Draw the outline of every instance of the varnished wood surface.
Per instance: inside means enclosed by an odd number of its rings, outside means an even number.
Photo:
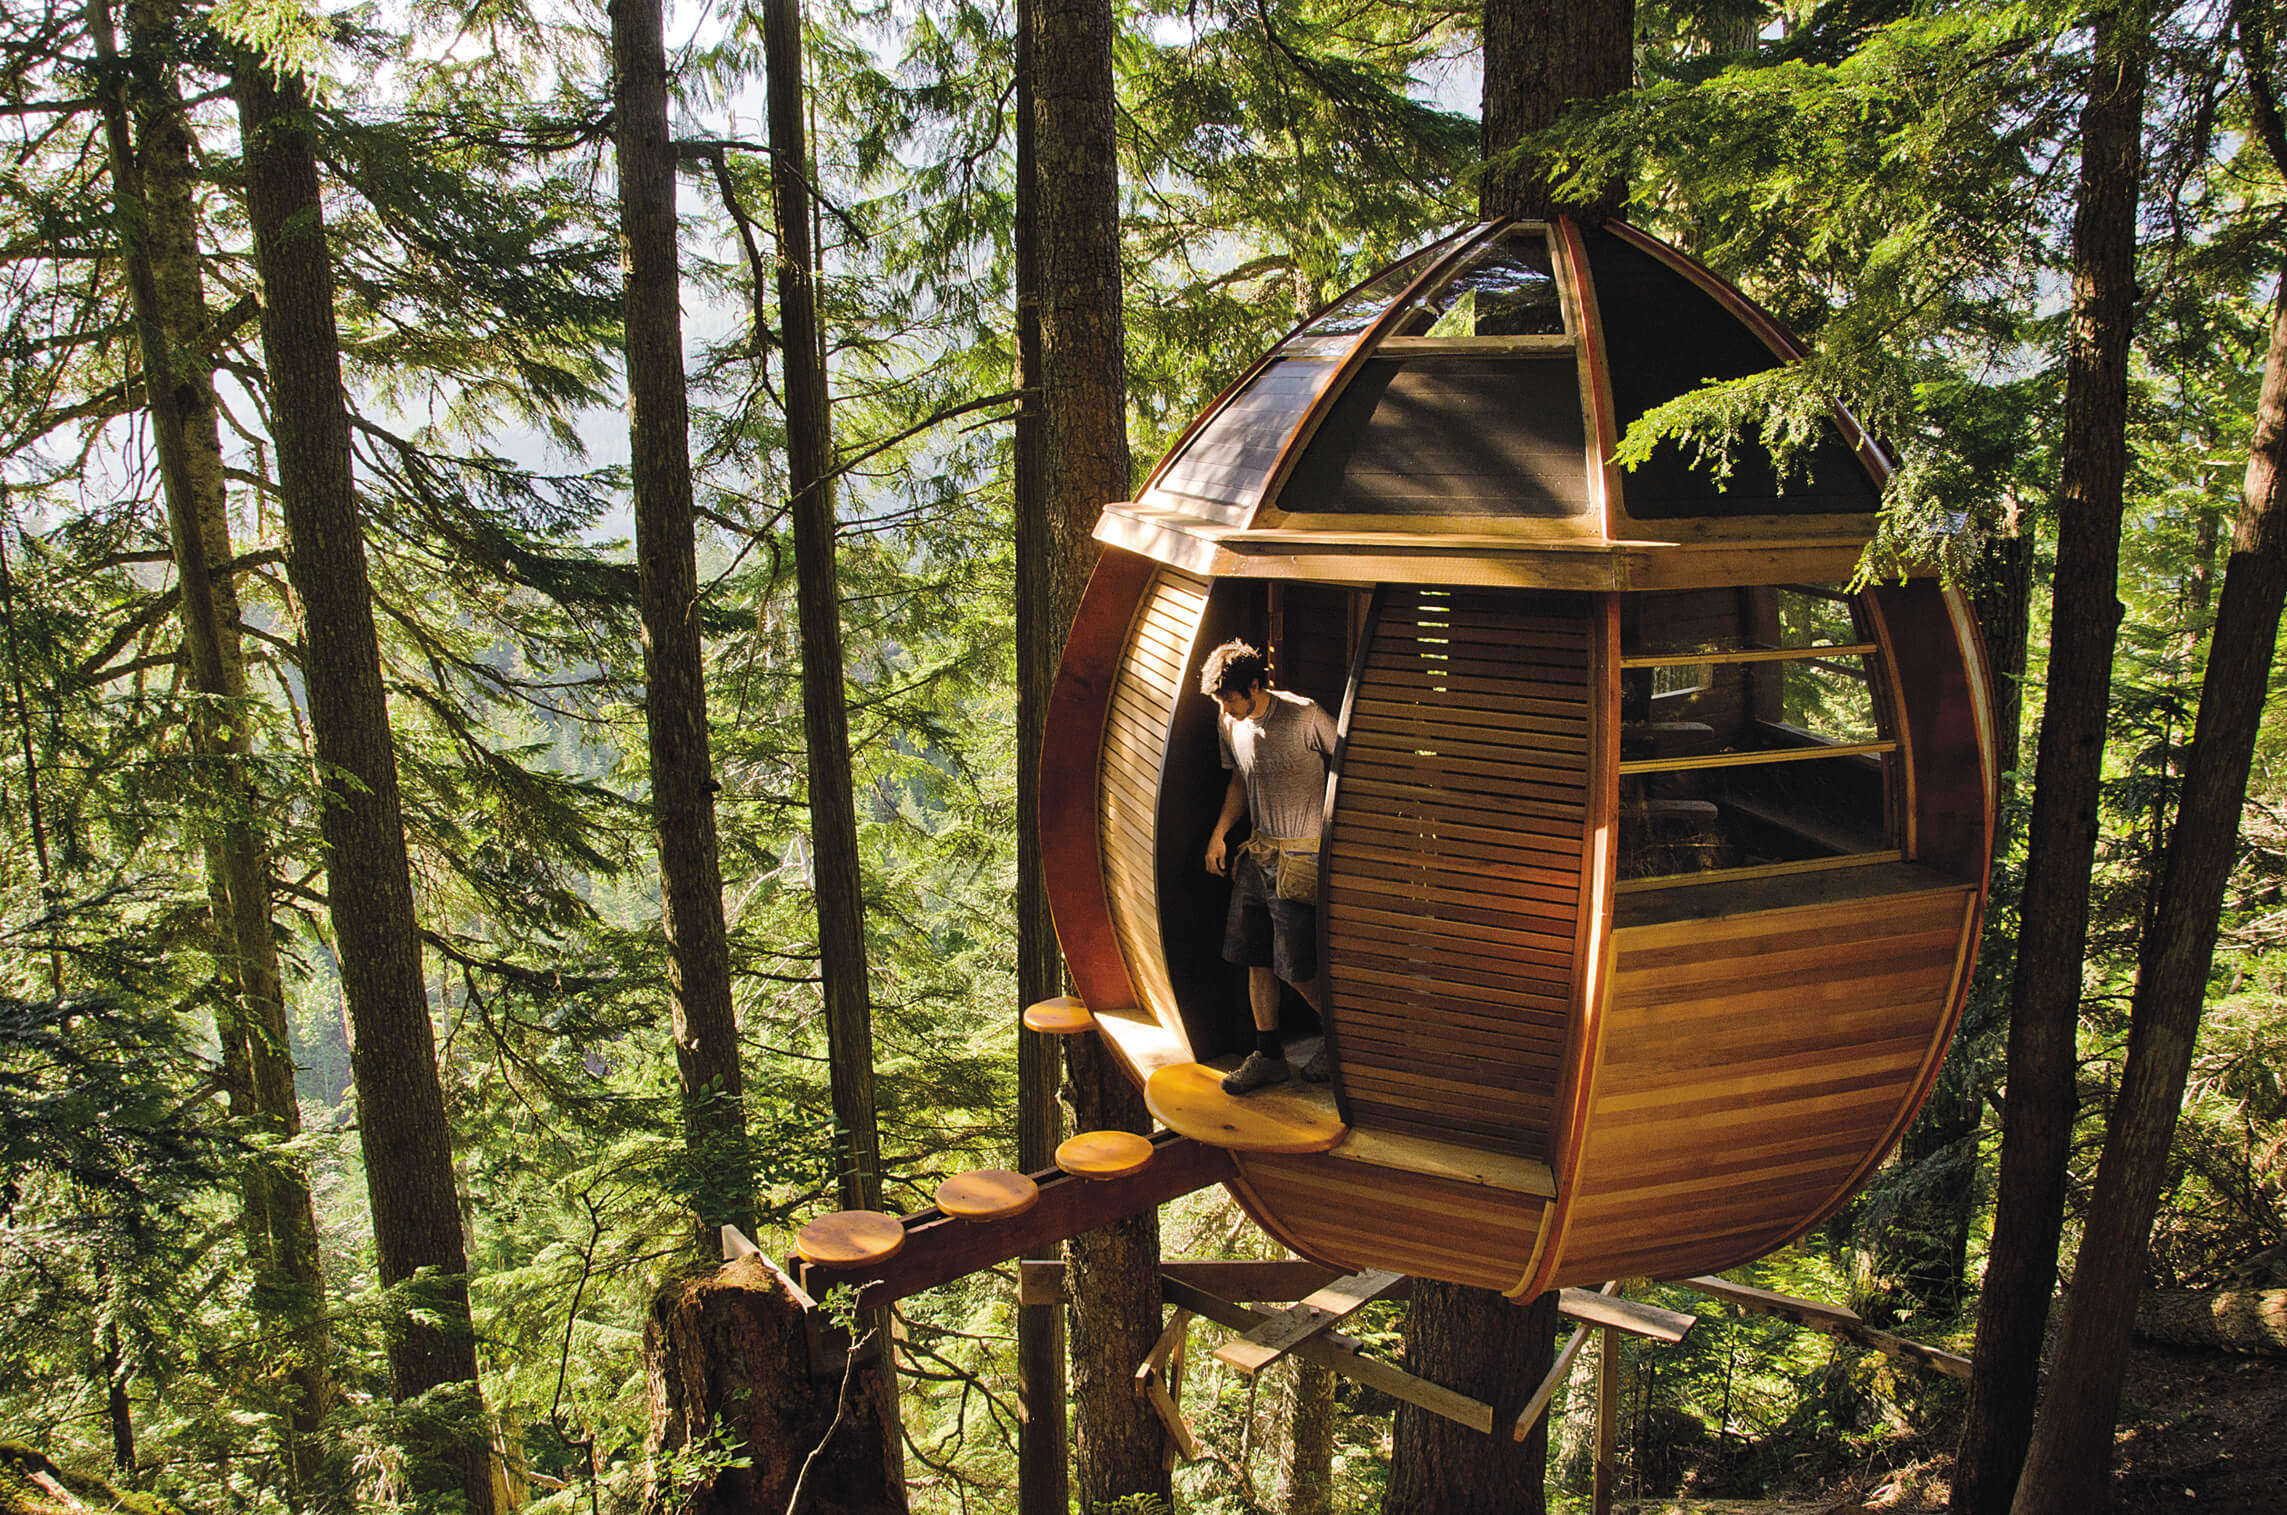
[[[948,1215],[971,1221],[991,1221],[1007,1219],[1026,1212],[1039,1202],[1038,1184],[1025,1174],[1003,1169],[983,1169],[958,1174],[939,1185],[934,1197],[938,1209]]]
[[[1081,1001],[1100,1008],[1134,1006],[1138,1001],[1123,960],[1105,888],[1100,843],[1099,767],[1105,727],[1128,631],[1140,598],[1158,569],[1148,558],[1115,549],[1102,554],[1077,610],[1051,696],[1041,753],[1039,818],[1043,845],[1043,867],[1060,948]]]
[[[1619,1276],[1674,1276],[1737,1262],[1795,1233],[1890,1141],[1946,1031],[1972,903],[1969,887],[1951,886],[1767,911],[1675,919],[1616,932],[1603,1046],[1560,1245],[1533,1287]]]
[[[1094,1030],[1096,1023],[1095,1018],[1082,1001],[1072,996],[1059,996],[1027,1007],[1022,1014],[1022,1022],[1026,1029],[1045,1034],[1068,1035]]]
[[[1031,1209],[1011,1218],[981,1224],[928,1209],[902,1217],[908,1243],[896,1257],[864,1269],[820,1266],[795,1258],[788,1271],[813,1299],[837,1284],[867,1285],[858,1306],[871,1308],[1017,1258],[1053,1250],[1062,1240],[1234,1176],[1229,1153],[1164,1132],[1152,1139],[1154,1159],[1129,1178],[1106,1180],[1077,1178],[1052,1167],[1029,1173],[1041,1196]]]
[[[1245,1154],[1237,1155],[1234,1189],[1273,1224],[1274,1232],[1305,1255],[1353,1270],[1375,1265],[1486,1288],[1506,1289],[1515,1283],[1533,1254],[1545,1203],[1536,1197],[1331,1157]]]
[[[1055,1154],[1056,1165],[1067,1173],[1084,1179],[1101,1180],[1125,1178],[1141,1171],[1153,1159],[1153,1148],[1149,1139],[1128,1131],[1112,1129],[1078,1133],[1059,1144]]]
[[[1666,538],[1603,540],[1571,520],[1518,521],[1514,530],[1462,532],[1331,529],[1312,524],[1275,530],[1240,530],[1166,510],[1119,502],[1107,506],[1094,531],[1096,539],[1204,577],[1245,577],[1364,584],[1376,583],[1603,591],[1848,580],[1874,525],[1871,516],[1751,518],[1767,527],[1749,544],[1696,522],[1662,523]]]
[[[1207,585],[1189,576],[1165,567],[1155,574],[1127,632],[1104,726],[1098,806],[1104,891],[1136,1003],[1173,1031],[1181,1026],[1161,934],[1158,890],[1157,831],[1163,758],[1176,701],[1182,697],[1198,630],[1207,608]]]
[[[888,1260],[902,1250],[908,1238],[899,1217],[872,1210],[847,1210],[821,1215],[804,1226],[796,1237],[796,1252],[806,1261],[835,1267],[862,1267]]]
[[[1589,781],[1588,604],[1574,597],[1394,589],[1381,595],[1346,729],[1326,851],[1324,904],[1330,1015],[1341,1056],[1337,1074],[1352,1125],[1544,1159],[1570,1014]]]
[[[1154,1118],[1178,1133],[1209,1144],[1244,1152],[1307,1153],[1327,1151],[1341,1140],[1348,1130],[1336,1112],[1330,1089],[1293,1080],[1242,1095],[1227,1094],[1221,1087],[1222,1071],[1191,1061],[1162,1068],[1152,1074],[1143,1088],[1145,1101]]]

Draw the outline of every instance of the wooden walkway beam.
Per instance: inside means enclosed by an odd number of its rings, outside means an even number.
[[[1773,1315],[1810,1329],[1839,1337],[1899,1360],[1910,1362],[1964,1382],[1971,1377],[1972,1362],[1967,1358],[1865,1325],[1860,1315],[1848,1308],[1780,1294],[1710,1276],[1699,1276],[1680,1280],[1684,1286],[1748,1312]]]
[[[988,1268],[1055,1247],[1059,1242],[1232,1177],[1233,1169],[1228,1152],[1164,1131],[1152,1139],[1153,1155],[1141,1170],[1121,1179],[1083,1179],[1052,1168],[1028,1175],[1039,1188],[1039,1202],[1021,1214],[999,1221],[975,1221],[949,1216],[934,1207],[902,1217],[907,1242],[897,1255],[873,1266],[842,1268],[791,1259],[787,1270],[796,1284],[814,1300],[842,1283],[860,1288],[858,1308],[874,1308]]]

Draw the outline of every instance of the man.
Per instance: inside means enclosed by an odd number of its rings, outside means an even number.
[[[1293,985],[1315,1011],[1323,1006],[1316,952],[1317,869],[1327,771],[1338,739],[1335,724],[1323,709],[1309,698],[1270,688],[1267,663],[1260,651],[1236,639],[1212,650],[1203,667],[1199,688],[1218,703],[1221,762],[1232,775],[1204,857],[1208,871],[1233,880],[1224,947],[1225,960],[1245,966],[1256,1045],[1240,1068],[1223,1080],[1225,1092],[1243,1094],[1292,1077],[1278,1033],[1281,980]],[[1243,813],[1252,818],[1253,834],[1234,861],[1227,846],[1228,833]],[[1323,1082],[1329,1074],[1324,1045],[1302,1070],[1304,1079]]]

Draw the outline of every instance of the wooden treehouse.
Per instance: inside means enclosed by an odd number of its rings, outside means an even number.
[[[891,1296],[1044,1247],[1115,1215],[1220,1181],[1264,1230],[1344,1284],[1316,1305],[1319,1328],[1402,1274],[1530,1295],[1605,1279],[1704,1275],[1757,1258],[1812,1228],[1860,1187],[1906,1127],[1932,1083],[1965,996],[1986,888],[1996,774],[1989,681],[1965,600],[1929,577],[1849,591],[1889,465],[1846,412],[1783,473],[1753,439],[1737,444],[1724,482],[1671,443],[1628,473],[1608,461],[1631,421],[1711,378],[1743,377],[1800,355],[1768,315],[1693,260],[1629,226],[1494,221],[1456,234],[1373,277],[1293,333],[1205,410],[1131,501],[1107,505],[1095,534],[1107,547],[1073,625],[1048,720],[1041,807],[1056,927],[1078,997],[1027,1012],[1034,1028],[1103,1036],[1165,1129],[1150,1143],[1102,1143],[1031,1186],[981,1180],[853,1256],[804,1240],[803,1284],[872,1277]],[[1339,713],[1340,743],[1328,774],[1318,916],[1325,1023],[1290,996],[1290,1030],[1327,1038],[1333,1080],[1229,1098],[1217,1081],[1251,1039],[1241,974],[1219,960],[1227,884],[1202,866],[1222,789],[1213,703],[1196,692],[1203,653],[1234,635],[1266,648],[1278,682]],[[1170,1274],[1170,1300],[1209,1313],[1215,1303]],[[1243,1313],[1225,1323],[1277,1340],[1279,1327]]]

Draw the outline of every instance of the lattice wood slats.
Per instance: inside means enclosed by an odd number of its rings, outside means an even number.
[[[1589,777],[1589,603],[1578,596],[1425,589],[1386,592],[1352,707],[1327,861],[1326,926],[1329,985],[1343,1084],[1353,1125],[1466,1142],[1545,1159],[1570,1010]]]
[[[1174,703],[1181,695],[1194,640],[1207,605],[1206,582],[1165,567],[1157,573],[1132,624],[1106,722],[1102,752],[1101,827],[1106,895],[1131,979],[1149,1009],[1164,1019],[1173,1014],[1174,996],[1162,943],[1156,885],[1156,822],[1162,765]]]

